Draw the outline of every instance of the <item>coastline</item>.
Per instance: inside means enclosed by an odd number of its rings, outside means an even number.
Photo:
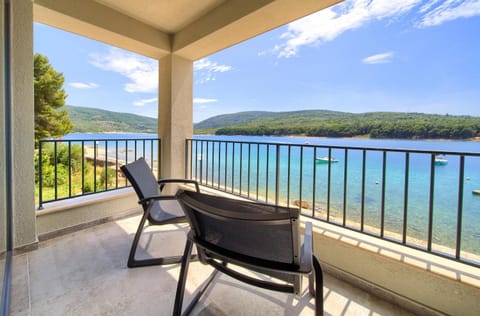
[[[480,142],[480,136],[469,138],[462,139],[444,138],[373,138],[368,135],[358,135],[350,137],[338,137],[316,136],[309,136],[305,134],[299,134],[277,135],[245,135],[241,134],[231,135],[226,135],[220,134],[220,135],[208,133],[194,133],[195,136],[204,136],[227,137],[275,137],[298,138],[325,139],[351,139],[374,140],[394,140],[417,141],[431,141],[460,142],[464,141],[467,142]]]
[[[394,140],[417,141],[431,141],[460,142],[480,142],[480,136],[469,138],[462,139],[444,138],[378,138],[371,138],[368,134],[362,135],[357,135],[349,137],[339,137],[317,136],[309,136],[305,134],[272,135],[245,135],[241,134],[235,135],[218,135],[210,133],[197,133],[194,129],[194,136],[210,136],[233,137],[281,137],[292,138],[327,139],[350,139],[373,140]],[[141,132],[110,131],[108,132],[73,132],[62,137],[73,134],[85,134],[92,135],[96,134],[100,135],[103,134],[110,135],[119,134],[123,135],[132,134],[147,134],[154,135],[157,133]]]

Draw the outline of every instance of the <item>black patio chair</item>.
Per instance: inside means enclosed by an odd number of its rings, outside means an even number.
[[[199,192],[199,187],[197,182],[193,180],[183,179],[166,179],[156,180],[149,166],[142,157],[137,160],[121,167],[121,169],[133,187],[139,199],[139,204],[142,205],[144,212],[140,222],[132,244],[127,264],[129,268],[156,265],[172,264],[181,262],[183,256],[174,256],[168,257],[143,259],[139,260],[135,259],[135,255],[140,237],[144,228],[146,220],[152,225],[162,225],[180,223],[187,221],[184,213],[175,196],[173,195],[161,195],[162,188],[168,183],[193,183],[197,192]]]
[[[299,211],[296,209],[236,200],[180,190],[176,195],[189,221],[191,230],[188,234],[176,294],[173,315],[181,315],[188,269],[193,245],[196,245],[198,258],[201,263],[213,266],[215,269],[199,289],[183,314],[188,316],[215,276],[218,270],[236,279],[261,288],[300,295],[302,290],[302,276],[308,276],[309,282],[309,292],[315,299],[315,315],[323,315],[323,277],[320,265],[312,250],[312,228],[311,223],[307,223],[302,244],[299,229]],[[251,277],[229,267],[229,264],[235,265],[279,279],[278,283],[260,278]]]

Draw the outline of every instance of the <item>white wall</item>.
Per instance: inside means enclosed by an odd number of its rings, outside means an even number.
[[[4,62],[0,62],[0,126],[4,127],[0,129],[0,254],[4,253],[6,249],[6,209],[5,192],[6,185],[5,150],[5,115],[4,84]],[[2,31],[0,45],[0,60],[4,61],[4,29],[4,4],[2,0],[0,3],[0,28]],[[3,271],[3,266],[0,267]]]
[[[13,211],[13,218],[14,248],[22,247],[36,242],[35,210],[34,199],[34,104],[33,77],[33,5],[31,0],[17,0],[10,2],[11,6],[11,66],[12,116],[13,166],[12,170],[13,178],[12,182],[14,199],[12,207]]]

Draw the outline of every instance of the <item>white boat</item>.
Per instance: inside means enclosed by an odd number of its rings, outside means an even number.
[[[443,157],[444,156],[439,155],[437,156],[435,156],[435,165],[446,165],[448,164],[448,160]]]
[[[332,157],[330,158],[327,156],[323,157],[316,157],[315,159],[317,163],[324,164],[333,163],[337,163],[340,161]]]

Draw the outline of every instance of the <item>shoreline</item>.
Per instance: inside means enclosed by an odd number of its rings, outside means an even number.
[[[374,140],[387,140],[410,141],[432,141],[455,142],[480,142],[480,136],[471,138],[459,139],[433,138],[372,138],[367,135],[360,135],[349,137],[338,137],[316,136],[310,136],[303,134],[281,135],[245,135],[241,134],[235,135],[228,135],[204,134],[195,134],[194,132],[194,136],[204,136],[227,137],[275,137],[298,138],[323,139],[351,139]]]
[[[214,136],[237,137],[276,137],[299,138],[324,139],[351,139],[374,140],[393,140],[416,141],[426,141],[461,142],[480,142],[480,136],[469,138],[461,139],[439,138],[372,138],[368,135],[359,135],[348,137],[339,137],[317,136],[309,136],[305,134],[274,135],[245,135],[241,134],[235,135],[219,135],[208,133],[195,133],[195,130],[193,136]],[[141,132],[134,132],[116,131],[111,132],[73,132],[69,134],[84,134],[92,135],[97,134],[101,135],[103,134],[107,135],[118,134],[124,135],[127,134],[146,134],[155,135],[155,133]],[[70,135],[68,134],[61,137],[64,137]]]

